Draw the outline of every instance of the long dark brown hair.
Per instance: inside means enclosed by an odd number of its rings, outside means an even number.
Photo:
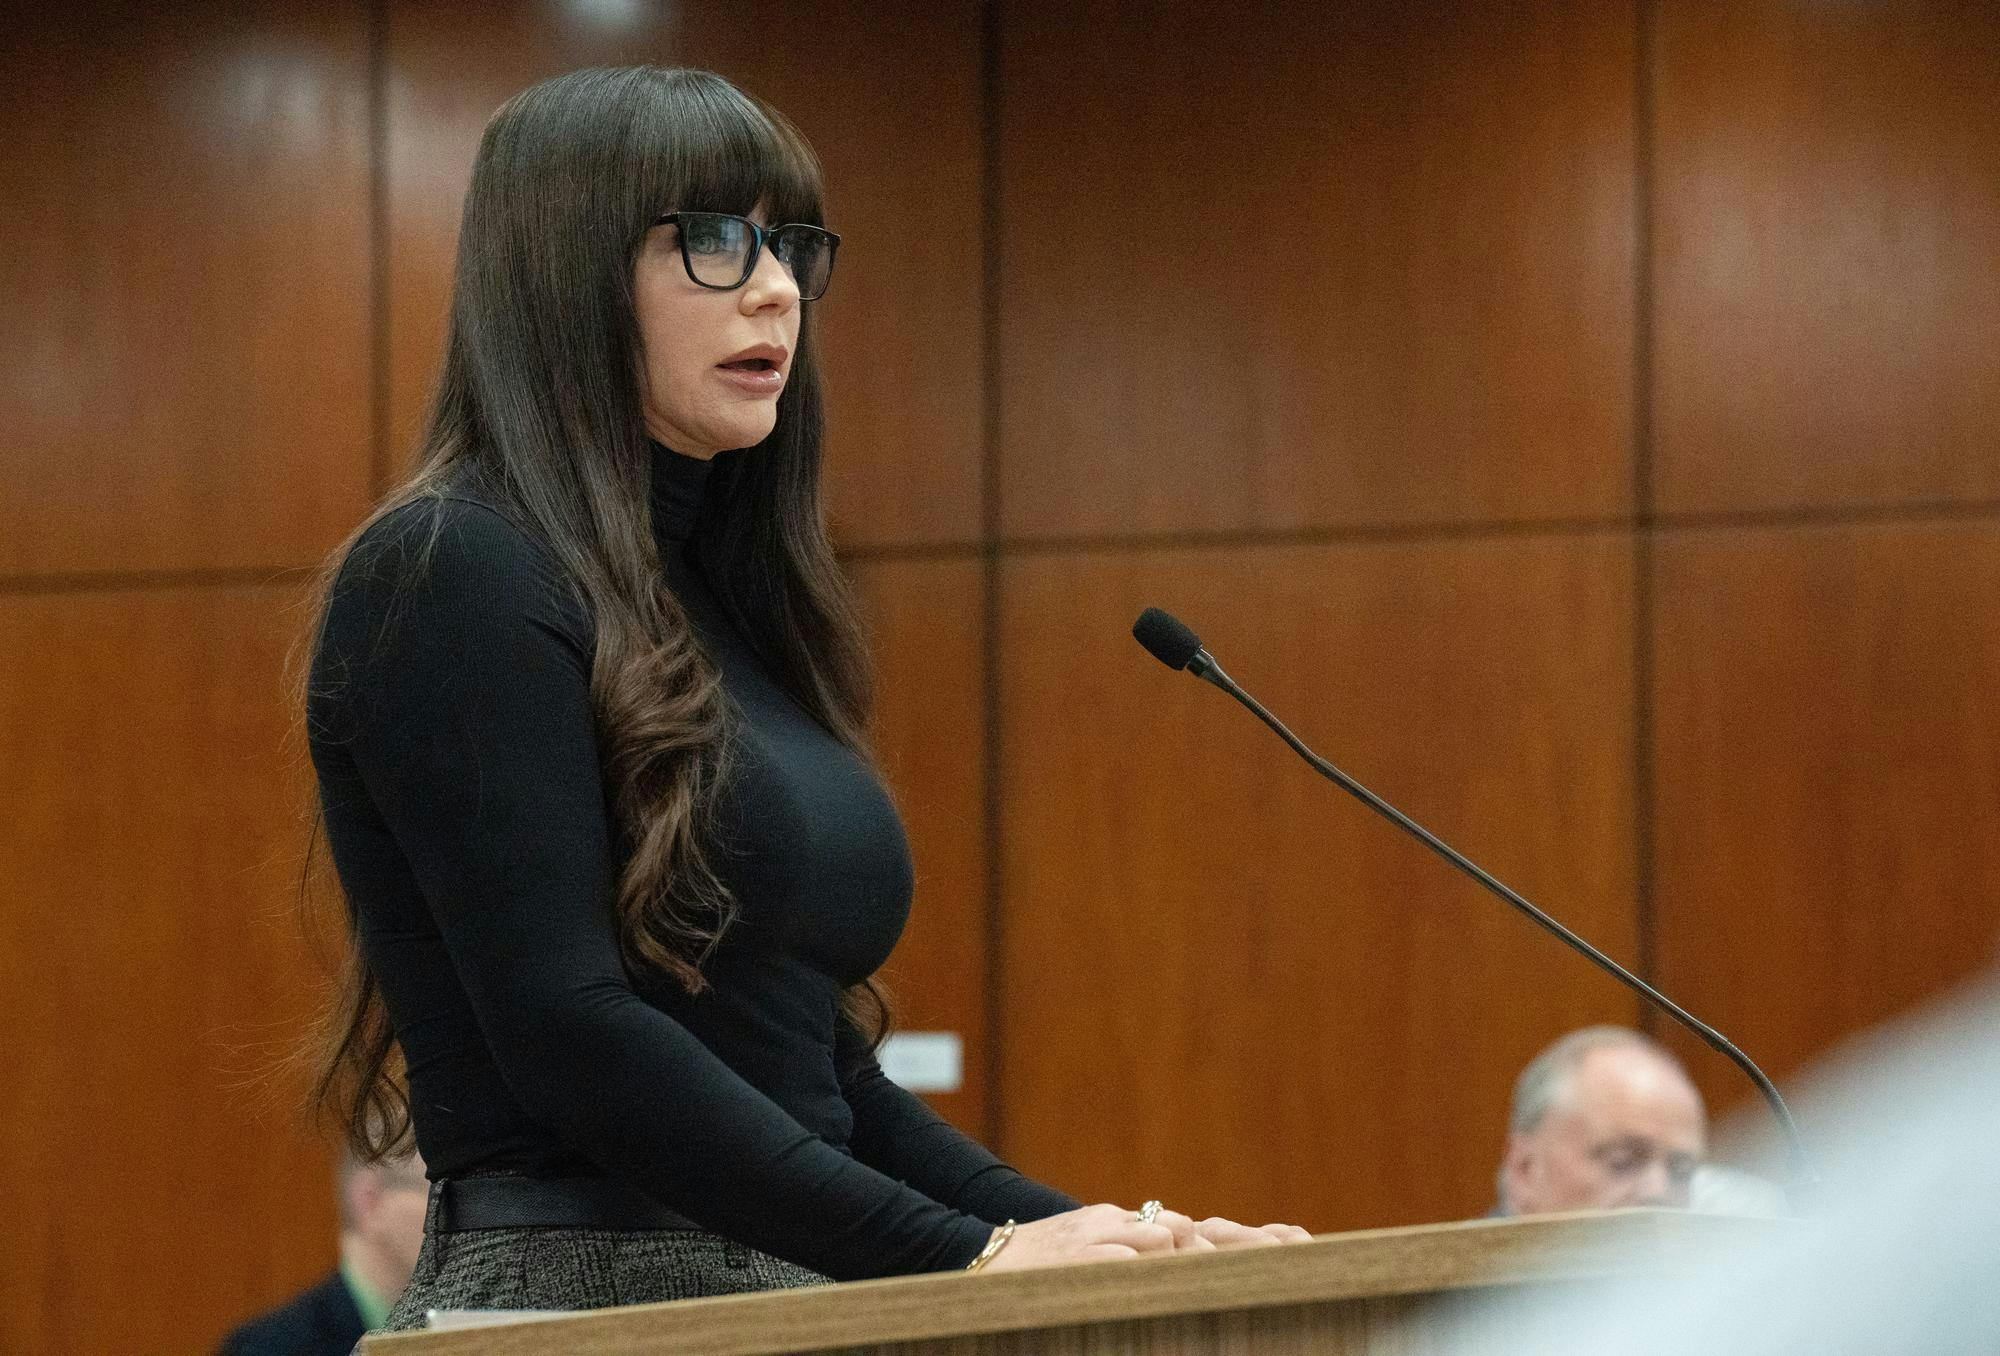
[[[626,966],[669,975],[693,993],[705,986],[701,966],[733,919],[736,905],[712,868],[705,838],[726,769],[732,713],[714,668],[665,583],[651,525],[652,451],[643,421],[633,280],[634,253],[658,214],[677,209],[749,213],[762,204],[774,220],[824,224],[821,170],[805,139],[778,113],[709,72],[642,67],[577,71],[532,86],[505,103],[484,131],[465,200],[445,357],[413,472],[328,560],[317,597],[321,622],[342,562],[361,536],[388,512],[440,498],[468,477],[546,548],[593,618],[595,648],[589,686],[609,801],[625,850],[615,907]],[[852,599],[826,536],[819,490],[823,422],[813,318],[808,308],[772,434],[754,449],[717,459],[691,541],[716,592],[779,681],[843,743],[864,756],[870,673]],[[409,1136],[408,1102],[395,1041],[373,974],[349,935],[338,990],[313,1047],[311,1101],[365,1161],[401,1150]],[[847,992],[846,1013],[875,1044],[888,1029],[883,995],[867,982]]]

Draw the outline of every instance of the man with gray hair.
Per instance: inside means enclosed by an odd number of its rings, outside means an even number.
[[[1707,1118],[1702,1099],[1677,1059],[1662,1046],[1634,1029],[1602,1025],[1573,1032],[1557,1040],[1527,1065],[1515,1085],[1506,1150],[1498,1174],[1498,1215],[1516,1215],[1635,1206],[1687,1207],[1690,1183],[1707,1150]]]

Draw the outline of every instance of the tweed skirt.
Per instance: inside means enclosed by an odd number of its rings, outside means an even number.
[[[826,1284],[830,1278],[710,1232],[699,1230],[610,1230],[579,1228],[505,1228],[440,1232],[435,1229],[435,1198],[411,1281],[378,1332],[422,1328],[428,1310],[477,1308],[579,1310]]]

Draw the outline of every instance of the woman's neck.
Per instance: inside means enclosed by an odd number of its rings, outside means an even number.
[[[668,542],[684,542],[691,536],[701,513],[714,461],[683,454],[656,441],[652,445],[652,512],[655,532]]]

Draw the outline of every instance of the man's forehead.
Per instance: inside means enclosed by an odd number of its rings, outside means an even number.
[[[1706,1137],[1706,1117],[1698,1094],[1676,1067],[1641,1048],[1593,1050],[1578,1066],[1566,1108],[1597,1137],[1639,1132],[1662,1142],[1699,1145]]]
[[[1579,1059],[1571,1080],[1577,1091],[1605,1095],[1639,1095],[1651,1098],[1669,1099],[1699,1105],[1699,1095],[1680,1068],[1658,1052],[1637,1044],[1613,1044],[1588,1051]]]

